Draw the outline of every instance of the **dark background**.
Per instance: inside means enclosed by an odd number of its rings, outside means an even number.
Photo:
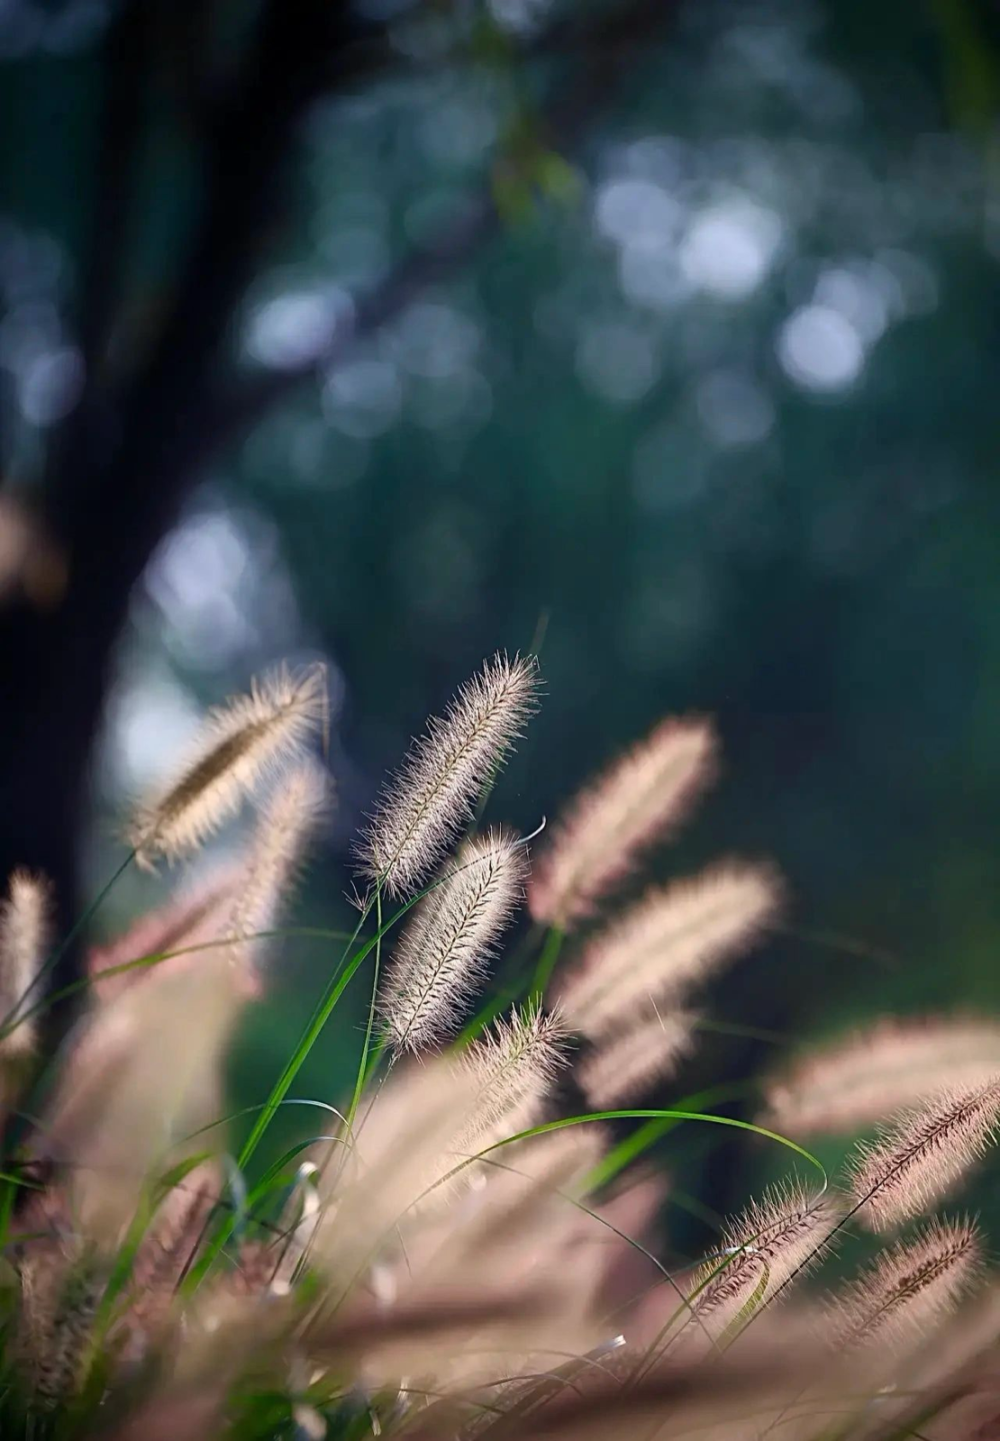
[[[56,878],[66,921],[121,860],[114,820],[131,792],[163,771],[202,709],[277,657],[328,661],[339,806],[303,897],[301,920],[338,927],[350,917],[348,841],[384,770],[485,654],[541,641],[546,703],[495,799],[495,813],[531,830],[597,766],[668,711],[716,715],[726,754],[722,783],[657,871],[682,872],[723,851],[775,858],[793,896],[784,930],[714,987],[710,1009],[720,1019],[806,1039],[883,1011],[997,1007],[1000,645],[1000,511],[996,475],[1000,378],[1000,14],[988,0],[592,0],[412,0],[137,3],[6,1],[0,5],[0,460],[6,483],[0,652],[0,863],[41,865]],[[331,963],[330,944],[295,941],[275,965],[272,1004],[251,1018],[234,1064],[239,1097],[262,1096]],[[687,1141],[684,1186],[724,1212],[778,1159],[714,1135]],[[303,1090],[333,1097],[351,1067],[362,993],[303,1077]],[[689,1081],[748,1076],[771,1059],[772,1045],[715,1034]],[[129,873],[97,916],[97,931],[113,931],[163,890]]]

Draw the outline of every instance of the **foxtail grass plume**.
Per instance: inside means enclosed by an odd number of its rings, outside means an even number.
[[[489,1178],[485,1193],[501,1192],[508,1198],[524,1193],[526,1189],[543,1188],[550,1191],[568,1192],[578,1197],[586,1192],[588,1175],[597,1167],[607,1149],[607,1137],[599,1125],[579,1125],[547,1132],[516,1142],[493,1153],[486,1171]]]
[[[168,965],[173,971],[210,960],[221,941],[239,887],[244,880],[242,867],[228,863],[212,868],[208,875],[197,874],[183,883],[163,905],[137,919],[126,931],[102,944],[89,947],[86,959],[87,972],[98,1000],[104,1004],[149,976],[149,966],[132,964],[147,959],[157,972]]]
[[[647,1014],[649,1001],[673,1000],[748,945],[775,916],[781,891],[774,873],[765,867],[728,864],[710,869],[698,877],[648,892],[638,904],[614,921],[587,944],[580,959],[558,989],[558,1001],[567,1026],[589,1037],[603,1037],[636,1014]]]
[[[839,1349],[883,1341],[893,1345],[912,1342],[939,1324],[950,1314],[978,1276],[981,1268],[981,1248],[976,1226],[968,1220],[956,1222],[933,1222],[915,1239],[884,1250],[874,1264],[836,1298],[832,1311],[833,1343]]]
[[[261,810],[240,886],[236,890],[224,936],[242,950],[252,948],[252,954],[257,955],[267,942],[253,939],[273,928],[283,905],[288,903],[309,842],[323,812],[327,794],[326,778],[316,763],[306,762],[295,767],[271,793]]]
[[[386,784],[357,851],[362,874],[396,897],[411,892],[434,869],[471,815],[471,808],[480,791],[501,766],[536,706],[537,670],[535,659],[497,655],[461,688],[443,716],[429,720],[426,733],[414,741],[400,769]]]
[[[534,874],[529,891],[529,906],[534,919],[567,930],[594,912],[598,902],[632,870],[641,854],[657,841],[669,835],[684,818],[714,773],[715,738],[709,721],[699,718],[665,721],[579,794],[568,814],[557,829]]]
[[[860,1218],[875,1231],[891,1227],[922,1213],[953,1188],[992,1142],[1000,1120],[1000,1075],[977,1086],[946,1089],[922,1107],[904,1112],[884,1130],[876,1142],[858,1147],[851,1173],[851,1195]]]
[[[828,1194],[813,1196],[797,1185],[774,1188],[725,1228],[720,1249],[723,1255],[706,1263],[693,1287],[687,1329],[696,1328],[717,1338],[733,1323],[748,1319],[751,1313],[819,1261],[828,1249],[841,1213],[837,1201]]]
[[[50,926],[49,916],[50,902],[48,883],[42,878],[19,869],[10,877],[8,897],[0,908],[0,1025],[14,1027],[0,1041],[0,1059],[31,1054],[36,1029],[31,1019],[18,1019],[38,997],[30,994],[38,977],[49,944]]]
[[[174,1288],[197,1249],[206,1223],[223,1190],[221,1169],[213,1159],[200,1162],[163,1196],[134,1258],[131,1274],[138,1290],[137,1306],[143,1319],[151,1319],[148,1303],[155,1298],[160,1304],[171,1299]]]
[[[600,1339],[602,1329],[593,1325],[594,1301],[608,1256],[607,1233],[572,1202],[586,1173],[598,1159],[590,1140],[578,1130],[545,1136],[495,1152],[476,1177],[480,1184],[462,1189],[456,1203],[444,1210],[425,1212],[405,1235],[405,1255],[387,1256],[378,1281],[379,1310],[387,1322],[415,1315],[423,1300],[427,1314],[424,1331],[433,1334],[432,1311],[447,1311],[457,1297],[497,1298],[496,1314],[469,1315],[467,1327],[432,1348],[421,1334],[408,1342],[406,1355],[366,1356],[364,1375],[382,1386],[401,1374],[426,1378],[437,1390],[493,1384],[512,1370],[533,1369],[511,1364],[522,1352],[554,1347],[585,1351]]]
[[[248,695],[237,697],[208,714],[201,734],[176,778],[145,799],[136,810],[128,834],[139,863],[149,867],[160,857],[173,861],[194,850],[231,818],[264,777],[299,753],[324,716],[323,669],[314,667],[296,676],[282,667],[253,684]]]
[[[328,1167],[317,1176],[320,1207],[311,1246],[318,1267],[341,1283],[357,1277],[360,1267],[376,1267],[383,1251],[395,1252],[397,1240],[422,1220],[422,1211],[438,1208],[459,1186],[452,1173],[460,1173],[462,1183],[470,1177],[461,1140],[469,1134],[475,1107],[471,1088],[458,1085],[454,1065],[441,1057],[433,1057],[425,1064],[400,1067],[377,1093],[356,1133],[354,1146],[344,1153],[343,1163]]]
[[[682,1059],[693,1050],[692,1028],[695,1018],[692,1014],[680,1011],[667,1011],[661,1014],[654,1012],[647,1019],[604,1038],[576,1069],[575,1075],[589,1104],[598,1108],[610,1108],[641,1093],[656,1081],[673,1075]]]
[[[232,971],[219,956],[183,971],[152,971],[144,981],[95,1011],[68,1059],[48,1112],[39,1147],[43,1157],[68,1165],[71,1208],[80,1234],[103,1254],[114,1250],[133,1216],[151,1166],[167,1167],[179,1158],[170,1149],[217,1114],[217,1080],[224,1046],[240,1005]]]
[[[464,1052],[458,1064],[456,1081],[471,1097],[470,1122],[457,1148],[473,1154],[530,1127],[553,1079],[567,1062],[564,1028],[560,1016],[531,1007],[512,1011],[509,1017],[500,1021]]]
[[[772,1078],[765,1091],[767,1107],[762,1124],[789,1134],[826,1133],[862,1129],[948,1085],[963,1086],[977,1083],[1000,1071],[1000,1025],[982,1018],[929,1018],[901,1021],[888,1018],[805,1054],[788,1069]]]
[[[516,837],[492,830],[462,847],[443,880],[419,903],[413,920],[400,939],[379,1005],[388,1036],[397,1050],[418,1051],[438,1042],[455,1030],[468,1000],[484,974],[497,938],[509,921],[522,896],[526,866],[523,843]]]
[[[572,1204],[587,1193],[590,1176],[605,1154],[607,1141],[599,1126],[579,1125],[531,1136],[491,1152],[475,1175],[475,1183],[469,1196],[462,1201],[460,1230],[456,1228],[457,1215],[445,1214],[436,1227],[459,1275],[490,1249],[501,1243],[510,1253],[504,1265],[508,1275],[542,1269],[545,1257],[528,1255],[534,1235],[539,1229],[551,1237],[554,1219],[559,1232],[582,1223],[590,1238],[596,1229],[592,1220]]]
[[[16,1344],[24,1366],[29,1375],[42,1410],[48,1411],[71,1398],[78,1390],[84,1374],[93,1325],[99,1304],[107,1285],[107,1274],[74,1244],[71,1256],[56,1261],[52,1255],[28,1268],[30,1279],[25,1291]]]
[[[560,1386],[547,1391],[544,1404],[530,1408],[513,1406],[500,1424],[481,1433],[510,1441],[670,1441],[784,1441],[843,1441],[843,1396],[850,1391],[846,1371],[810,1340],[801,1322],[762,1316],[737,1345],[711,1357],[711,1364],[663,1364],[623,1383],[615,1375],[614,1357],[599,1353],[592,1365],[577,1365],[568,1384],[562,1371]],[[636,1362],[627,1339],[620,1359],[634,1371]],[[415,1433],[415,1441],[438,1441],[433,1427]],[[813,1397],[821,1380],[819,1405]],[[883,1434],[865,1430],[866,1438]]]

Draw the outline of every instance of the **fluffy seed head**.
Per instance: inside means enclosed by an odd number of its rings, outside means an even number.
[[[403,1063],[377,1092],[357,1133],[355,1145],[342,1162],[318,1177],[319,1205],[312,1238],[317,1260],[326,1271],[346,1279],[357,1276],[360,1262],[369,1255],[373,1266],[383,1250],[394,1251],[398,1234],[421,1222],[426,1211],[437,1211],[469,1178],[469,1169],[463,1163],[470,1147],[460,1144],[471,1130],[474,1098],[469,1087],[459,1084],[454,1063],[436,1055],[421,1065]]]
[[[141,1294],[136,1303],[145,1308],[146,1303],[171,1299],[174,1285],[181,1279],[185,1265],[196,1251],[206,1222],[222,1191],[222,1179],[217,1165],[211,1160],[201,1162],[163,1196],[133,1261],[132,1274]]]
[[[1000,1120],[1000,1074],[981,1084],[963,1088],[947,1088],[923,1107],[903,1112],[872,1144],[858,1147],[851,1177],[851,1193],[861,1219],[875,1231],[893,1226],[921,1213],[951,1189],[991,1143]]]
[[[523,845],[516,837],[495,830],[464,845],[442,881],[421,901],[398,946],[380,1008],[395,1049],[417,1051],[435,1043],[454,1031],[465,1004],[483,976],[496,939],[509,920],[522,895],[526,865]]]
[[[282,668],[252,684],[249,695],[237,697],[207,715],[202,734],[176,778],[138,806],[127,834],[141,864],[150,865],[161,856],[172,861],[194,850],[236,813],[245,797],[255,789],[263,777],[300,752],[324,714],[323,671],[314,667],[297,676]]]
[[[530,1008],[512,1011],[508,1019],[500,1021],[464,1053],[458,1065],[457,1083],[468,1090],[471,1099],[471,1119],[457,1150],[473,1153],[529,1127],[553,1078],[566,1063],[564,1029],[558,1015]]]
[[[694,1018],[689,1012],[671,1011],[661,1015],[655,1012],[643,1021],[603,1040],[576,1070],[576,1076],[589,1104],[598,1108],[609,1108],[642,1092],[656,1080],[672,1075],[680,1062],[693,1048],[692,1029]]]
[[[27,1289],[30,1300],[22,1319],[21,1351],[36,1395],[43,1410],[50,1410],[71,1397],[79,1386],[86,1360],[86,1354],[98,1305],[105,1289],[107,1279],[89,1257],[75,1256],[43,1277],[41,1286],[31,1283]]]
[[[790,1134],[836,1132],[864,1128],[948,1085],[961,1086],[982,1082],[1000,1069],[1000,1025],[975,1018],[956,1017],[898,1021],[888,1018],[807,1054],[769,1082],[766,1092],[767,1107],[763,1124]]]
[[[95,1010],[69,1055],[54,1092],[37,1147],[41,1156],[69,1165],[70,1201],[79,1232],[102,1253],[113,1253],[133,1216],[151,1165],[169,1166],[170,1151],[185,1137],[218,1114],[217,1081],[223,1051],[241,1001],[230,969],[219,956],[200,965],[181,971],[150,972],[148,979]]]
[[[597,903],[633,868],[642,852],[677,828],[714,772],[715,739],[710,724],[705,719],[665,720],[581,793],[556,832],[531,882],[528,902],[534,919],[566,929],[593,913]]]
[[[587,945],[580,960],[559,989],[560,1007],[568,1025],[583,1034],[597,1038],[622,1025],[636,1013],[647,1014],[649,1000],[673,999],[752,941],[773,917],[779,902],[779,886],[771,870],[759,867],[728,864],[716,867],[693,879],[650,891],[640,902]]]
[[[838,1205],[830,1195],[811,1196],[797,1185],[770,1191],[726,1228],[720,1248],[727,1260],[714,1259],[703,1268],[692,1295],[692,1322],[718,1336],[745,1311],[750,1312],[820,1259],[828,1247],[839,1217]]]
[[[49,935],[49,886],[42,877],[18,869],[10,877],[8,897],[0,909],[0,1025],[14,1024],[18,1013],[39,999],[37,995],[27,995],[37,978],[47,950]],[[27,1019],[19,1023],[0,1043],[0,1056],[9,1057],[30,1053],[34,1039],[34,1023]]]
[[[357,851],[362,873],[370,882],[381,882],[394,897],[411,892],[439,863],[467,820],[480,789],[501,766],[536,706],[537,670],[535,659],[497,655],[461,688],[442,718],[431,718],[425,735],[415,740],[399,771],[387,782]]]
[[[224,937],[241,945],[254,944],[256,949],[265,943],[252,941],[253,937],[272,928],[283,903],[287,903],[303,859],[305,849],[323,811],[326,794],[325,776],[314,763],[303,763],[292,770],[273,791],[261,811],[242,882],[236,892]]]
[[[833,1305],[834,1342],[838,1349],[884,1340],[893,1345],[915,1341],[951,1313],[979,1272],[982,1257],[976,1225],[967,1220],[952,1223],[934,1222],[913,1241],[884,1250],[873,1265],[842,1292]]]
[[[152,971],[143,966],[113,974],[118,968],[147,957],[171,956],[169,960],[157,960],[151,970],[158,972],[166,965],[172,970],[182,970],[212,957],[232,910],[235,895],[244,878],[241,868],[234,863],[212,868],[207,875],[196,875],[181,885],[164,905],[142,915],[123,933],[103,944],[91,947],[87,954],[87,972],[102,1005],[147,978]]]
[[[552,1131],[527,1138],[493,1153],[491,1160],[498,1165],[490,1168],[490,1187],[497,1190],[522,1191],[528,1186],[546,1188],[579,1195],[584,1193],[587,1178],[600,1162],[606,1150],[607,1139],[601,1128],[595,1125],[580,1125]]]

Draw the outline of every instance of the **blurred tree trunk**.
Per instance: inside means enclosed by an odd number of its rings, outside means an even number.
[[[121,6],[106,42],[105,121],[96,192],[92,257],[82,296],[79,329],[88,370],[83,398],[50,447],[45,489],[45,523],[67,566],[65,589],[48,608],[19,599],[0,614],[0,673],[6,680],[0,720],[0,876],[19,865],[40,869],[54,881],[61,930],[78,914],[76,847],[86,806],[90,759],[101,712],[112,652],[125,620],[132,589],[197,477],[197,457],[211,431],[219,353],[231,320],[280,207],[282,182],[298,119],[316,94],[350,80],[359,30],[344,0],[268,0],[240,66],[219,95],[207,93],[201,115],[194,118],[203,208],[166,317],[134,372],[118,385],[108,378],[107,350],[116,304],[117,271],[139,147],[142,98],[160,58],[154,39],[156,7],[136,0]],[[68,954],[59,979],[72,978],[77,958]]]
[[[77,330],[87,370],[83,397],[50,444],[44,489],[45,525],[66,565],[65,585],[47,606],[20,597],[0,611],[0,673],[6,681],[0,731],[0,878],[19,865],[42,871],[54,882],[59,931],[65,933],[80,913],[76,849],[87,810],[91,760],[116,643],[126,621],[132,591],[213,451],[238,438],[292,387],[342,360],[360,335],[378,328],[426,285],[454,268],[500,228],[499,215],[488,185],[360,302],[354,328],[297,370],[234,381],[222,362],[227,330],[281,213],[282,191],[301,118],[317,95],[346,92],[393,60],[384,30],[360,22],[347,0],[265,0],[252,37],[220,83],[204,73],[199,52],[214,12],[211,0],[176,7],[171,0],[122,0],[105,40],[104,123],[96,161],[90,255],[82,282]],[[120,308],[127,230],[142,156],[144,107],[166,59],[180,63],[181,128],[190,136],[203,201],[166,314],[132,371],[118,379],[108,359]],[[531,47],[574,65],[545,121],[547,140],[567,147],[640,55],[654,29],[672,14],[679,0],[617,2],[582,15],[572,9]],[[77,975],[78,954],[71,948],[60,962],[57,985]]]

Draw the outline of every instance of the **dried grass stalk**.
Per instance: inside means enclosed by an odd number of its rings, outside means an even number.
[[[581,792],[556,832],[535,873],[529,891],[529,907],[535,919],[567,930],[592,913],[598,903],[633,868],[643,851],[676,829],[714,773],[715,739],[709,722],[701,718],[662,721],[648,736]]]

